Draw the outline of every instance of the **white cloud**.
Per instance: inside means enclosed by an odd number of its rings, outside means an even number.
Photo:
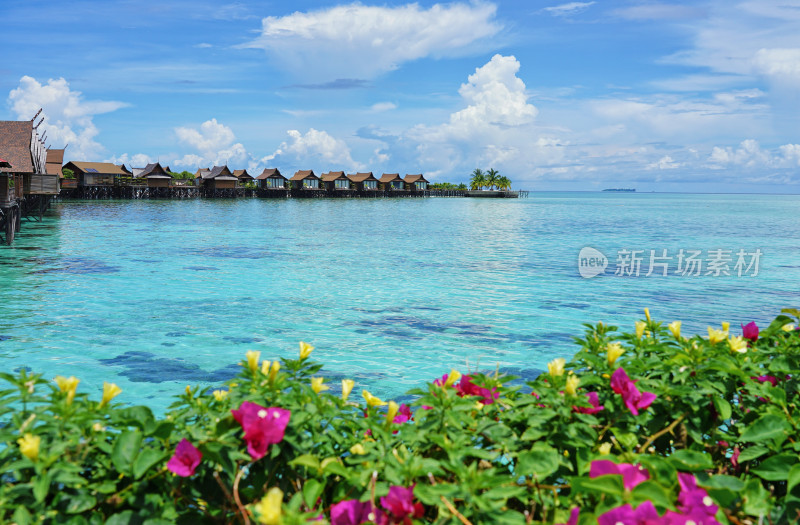
[[[372,105],[370,109],[374,112],[382,112],[392,110],[397,108],[397,105],[391,102],[380,102]]]
[[[304,134],[297,130],[288,130],[289,140],[281,143],[274,153],[261,159],[260,163],[265,164],[269,163],[276,164],[286,163],[294,167],[306,166],[302,169],[316,168],[326,170],[342,168],[349,169],[360,169],[364,166],[352,159],[350,149],[344,141],[336,138],[324,131],[311,128]]]
[[[646,4],[636,5],[615,10],[614,13],[623,18],[633,20],[680,20],[703,17],[706,13],[703,9],[684,5],[655,3],[650,3]]]
[[[771,49],[761,49],[756,52],[754,59],[754,64],[757,71],[770,77],[792,81],[800,81],[800,48],[775,48]]]
[[[202,123],[198,129],[189,127],[175,127],[175,132],[180,142],[196,150],[198,154],[189,154],[175,160],[175,165],[194,167],[206,167],[212,165],[230,164],[230,166],[248,164],[253,160],[241,143],[235,143],[235,136],[231,128],[220,123],[213,118]]]
[[[193,47],[201,49],[213,48],[213,45],[209,43],[203,42],[204,43],[199,43],[194,45]]]
[[[83,99],[81,92],[70,89],[69,84],[64,78],[50,79],[44,84],[29,76],[23,76],[20,80],[19,86],[10,92],[8,102],[18,119],[30,119],[42,107],[45,121],[39,129],[40,133],[47,130],[47,142],[55,147],[62,147],[69,143],[67,154],[70,159],[83,160],[97,160],[105,148],[95,140],[99,132],[93,121],[93,116],[114,111],[128,105],[124,103],[112,101],[88,101]]]
[[[675,169],[681,167],[682,163],[675,162],[671,156],[665,155],[656,162],[647,165],[645,169],[652,170],[666,170]]]
[[[570,16],[581,12],[597,2],[592,1],[590,2],[573,2],[544,8],[543,11],[555,16]]]
[[[495,21],[496,6],[488,3],[469,3],[436,4],[426,9],[415,3],[393,7],[385,6],[368,6],[356,3],[312,11],[294,13],[286,16],[263,18],[261,36],[242,47],[264,49],[271,60],[309,80],[351,78],[372,78],[397,68],[403,63],[426,57],[440,57],[457,56],[473,50],[482,40],[495,35],[502,29],[502,25]]]
[[[131,155],[125,153],[119,156],[113,156],[103,161],[105,162],[109,162],[117,165],[124,164],[129,167],[143,167],[153,162],[151,157],[142,153]]]
[[[775,168],[795,168],[800,166],[800,144],[786,144],[772,150],[762,148],[756,139],[746,139],[740,143],[738,147],[714,147],[708,159],[711,168],[721,169],[731,167],[736,167],[750,169]]]

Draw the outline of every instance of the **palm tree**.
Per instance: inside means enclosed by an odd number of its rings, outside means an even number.
[[[491,167],[486,174],[486,185],[491,187],[493,190],[495,186],[498,185],[499,172],[498,172]]]
[[[472,190],[477,190],[482,189],[487,183],[485,176],[481,169],[477,168],[471,173],[470,185]]]
[[[498,179],[497,184],[499,189],[504,190],[508,190],[511,186],[511,182],[508,178],[504,176],[500,176]]]

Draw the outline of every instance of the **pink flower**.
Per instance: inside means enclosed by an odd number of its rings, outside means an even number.
[[[167,463],[167,468],[178,476],[184,477],[188,477],[194,474],[201,461],[202,453],[194,446],[190,442],[184,438],[178,443],[174,454]]]
[[[588,414],[594,414],[600,411],[604,410],[604,406],[599,404],[598,392],[588,392],[586,395],[591,406],[591,407],[572,406],[572,409],[574,412]]]
[[[754,342],[758,339],[759,335],[759,329],[755,322],[751,322],[746,325],[742,325],[742,337],[751,341]]]
[[[618,522],[626,525],[647,525],[653,523],[660,523],[658,514],[654,506],[650,501],[645,501],[634,510],[629,503],[610,510],[599,516],[597,520],[599,525],[616,525]]]
[[[246,401],[241,404],[239,409],[231,411],[236,421],[240,423],[244,431],[244,438],[247,444],[248,451],[255,461],[265,455],[270,445],[277,443],[283,440],[285,429],[288,424],[291,415],[291,411],[275,407],[267,408],[252,402]]]
[[[389,513],[388,517],[388,523],[401,523],[410,525],[412,517],[418,518],[422,517],[424,513],[424,509],[421,503],[413,504],[413,496],[414,485],[408,488],[400,486],[394,486],[390,487],[388,495],[380,498],[380,502],[384,509]]]
[[[776,387],[778,383],[778,379],[776,377],[769,375],[764,375],[760,376],[755,376],[750,378],[752,379],[759,382],[769,382],[774,387]]]
[[[412,413],[410,407],[402,403],[399,408],[398,414],[393,418],[393,423],[397,424],[401,424],[406,422],[412,419]]]
[[[330,511],[331,525],[359,525],[366,522],[376,522],[378,519],[371,502],[361,502],[357,500],[346,500],[333,505]]]
[[[646,409],[657,397],[655,394],[647,392],[642,393],[635,386],[635,381],[630,380],[623,368],[619,367],[611,376],[611,387],[614,392],[621,395],[626,405],[633,415],[638,415],[640,409]]]
[[[681,491],[678,496],[678,508],[682,513],[688,517],[696,518],[702,523],[709,523],[708,519],[712,518],[718,512],[718,507],[705,490],[698,487],[694,476],[690,474],[678,472],[678,478]]]
[[[741,452],[738,446],[737,445],[734,449],[734,450],[730,459],[730,461],[733,467],[738,471],[739,466],[739,462],[738,459]]]
[[[621,475],[623,479],[623,484],[626,490],[632,490],[634,487],[650,478],[649,473],[647,470],[638,465],[626,464],[617,464],[609,460],[594,460],[590,466],[590,478],[593,478],[605,475]]]
[[[559,524],[562,525],[577,525],[580,513],[580,508],[576,507],[572,507],[570,514],[570,518],[566,524]]]
[[[479,396],[483,398],[482,401],[483,404],[492,404],[499,396],[499,394],[495,388],[489,389],[475,385],[472,381],[472,377],[468,375],[462,375],[460,382],[456,387],[457,390],[462,397],[466,395]]]

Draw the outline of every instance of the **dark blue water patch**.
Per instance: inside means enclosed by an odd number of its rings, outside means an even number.
[[[24,371],[27,373],[31,373],[32,371],[33,370],[29,367],[25,366],[22,366],[15,368],[13,371],[18,374]]]
[[[216,267],[206,266],[187,266],[182,268],[186,270],[197,271],[217,271],[220,269]]]
[[[588,304],[580,303],[561,303],[562,306],[566,308],[576,309],[583,310],[589,307],[589,305]]]
[[[440,311],[443,309],[439,307],[421,306],[415,306],[411,308],[418,310],[435,311]]]
[[[228,336],[224,336],[222,339],[229,342],[237,344],[251,344],[261,342],[264,340],[256,337],[242,337]]]
[[[233,247],[223,246],[217,247],[203,248],[189,251],[193,254],[204,257],[241,259],[263,259],[275,256],[266,250],[245,246],[237,246]]]
[[[0,335],[0,341],[4,341],[12,339],[12,336],[8,335]]]
[[[372,314],[397,313],[403,312],[403,309],[399,307],[392,307],[377,309],[372,309],[356,307],[351,309],[355,311]]]
[[[500,374],[514,376],[518,378],[508,382],[513,385],[521,385],[528,381],[533,381],[545,371],[533,368],[511,367],[500,367],[498,370]],[[489,372],[493,374],[493,371]]]
[[[131,262],[152,263],[159,263],[164,261],[162,260],[149,258],[151,259],[145,258],[133,258],[129,259]]]
[[[139,351],[129,351],[113,358],[98,360],[103,365],[125,368],[119,374],[134,382],[158,383],[168,381],[205,382],[219,382],[231,379],[237,375],[242,368],[236,363],[211,371],[202,370],[198,365],[176,358],[169,358],[159,357],[149,352]]]
[[[546,305],[541,305],[538,307],[539,309],[550,310],[554,311],[559,309],[556,306],[548,304],[544,304]]]
[[[16,246],[15,245],[14,250],[24,250],[29,251],[36,250],[40,250],[43,248],[36,246]]]
[[[182,337],[188,334],[186,333],[188,332],[176,331],[172,332],[165,333],[166,337]]]
[[[161,346],[169,347],[173,347],[177,345],[174,343],[167,342],[163,342],[162,341]]]
[[[117,273],[120,271],[119,267],[106,264],[101,261],[89,258],[77,257],[65,258],[55,261],[60,266],[29,272],[32,274],[60,273],[77,274],[104,274]]]

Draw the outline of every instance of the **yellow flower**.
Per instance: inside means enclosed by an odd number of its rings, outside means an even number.
[[[56,376],[54,379],[58,386],[61,391],[67,394],[67,404],[71,404],[74,398],[78,384],[80,380],[71,375],[68,379],[62,376]]]
[[[101,407],[105,405],[122,392],[122,389],[113,383],[104,382],[103,391],[103,395],[102,400],[100,404]]]
[[[260,356],[260,352],[258,351],[251,350],[246,352],[246,358],[248,366],[251,372],[255,373],[258,369],[258,364]]]
[[[188,385],[186,385],[185,390],[186,395],[192,396],[192,390],[190,386]]]
[[[607,344],[607,360],[609,365],[613,366],[616,361],[625,351],[621,344],[617,342]]]
[[[747,343],[742,336],[736,336],[738,337],[733,337],[729,339],[729,343],[732,351],[740,353],[747,353]]]
[[[727,333],[723,331],[714,329],[709,326],[708,329],[708,339],[711,344],[715,344],[724,340],[727,339]]]
[[[598,452],[603,455],[607,455],[611,453],[612,444],[610,443],[602,443],[598,448]]]
[[[669,330],[676,339],[680,340],[681,338],[681,321],[674,321],[667,326]]]
[[[650,311],[649,313],[649,308],[645,308],[644,311],[647,321],[648,322],[652,321],[651,320]]]
[[[577,388],[580,382],[579,377],[571,373],[566,380],[565,392],[567,395],[574,396]]]
[[[313,391],[318,394],[322,391],[328,390],[331,388],[328,386],[323,384],[324,377],[316,377],[311,379],[311,386]]]
[[[553,378],[560,376],[564,374],[565,358],[557,358],[547,363],[549,373]]]
[[[795,330],[796,326],[794,324],[790,323],[782,326],[782,330],[786,332],[790,332],[794,330]]]
[[[32,461],[36,462],[38,458],[41,440],[40,436],[35,436],[27,432],[23,437],[18,439],[17,442],[19,444],[20,452],[26,457]]]
[[[356,443],[358,444],[353,445],[349,450],[351,454],[356,455],[363,455],[367,454],[367,452],[364,447],[361,443]]]
[[[279,525],[282,521],[281,516],[282,512],[281,508],[283,496],[283,492],[278,487],[272,487],[261,501],[255,505],[258,515],[258,522],[264,525]]]
[[[342,400],[345,401],[347,400],[355,384],[353,380],[349,379],[342,379]]]
[[[721,325],[722,327],[722,331],[727,333],[728,332],[729,332],[730,327],[730,323],[728,322],[722,322]]]
[[[97,432],[101,432],[105,431],[105,427],[98,422],[95,422],[93,425],[93,430]]]
[[[642,321],[636,321],[635,324],[635,331],[637,339],[641,339],[644,333],[646,327],[646,323]]]
[[[376,397],[366,390],[362,390],[362,395],[366,401],[368,406],[380,406],[388,404],[377,397]]]
[[[450,373],[447,378],[444,384],[444,386],[449,387],[453,386],[453,384],[461,378],[461,374],[457,371],[455,369],[451,369]]]
[[[224,400],[228,396],[228,391],[219,389],[220,390],[215,390],[213,391],[213,395],[217,402]]]
[[[399,410],[399,405],[394,401],[390,401],[388,404],[387,414],[386,415],[387,423],[392,423]]]
[[[272,366],[269,374],[269,378],[270,382],[274,382],[280,369],[280,364],[277,360],[272,363]]]
[[[314,347],[306,343],[301,341],[299,344],[300,348],[300,360],[304,360],[308,358],[313,350],[314,350]]]

